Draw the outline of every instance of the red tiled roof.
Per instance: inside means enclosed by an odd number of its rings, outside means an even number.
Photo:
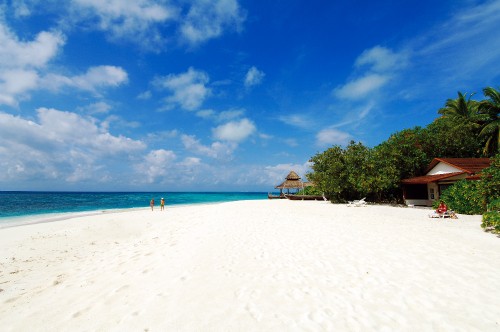
[[[426,173],[436,166],[440,162],[442,162],[459,169],[470,174],[475,174],[490,166],[491,162],[490,158],[434,158],[427,169]]]
[[[401,183],[404,184],[425,184],[433,182],[437,182],[437,181],[452,177],[463,174],[467,173],[465,172],[456,172],[452,173],[440,174],[432,175],[428,175],[417,177],[402,180]]]

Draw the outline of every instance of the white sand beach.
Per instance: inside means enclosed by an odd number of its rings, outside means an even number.
[[[0,326],[2,331],[489,331],[500,331],[500,238],[480,229],[480,216],[459,216],[458,220],[428,219],[429,210],[382,206],[350,207],[322,202],[277,200],[262,200],[176,207],[167,207],[165,211],[147,209],[82,217],[46,223],[0,229]]]

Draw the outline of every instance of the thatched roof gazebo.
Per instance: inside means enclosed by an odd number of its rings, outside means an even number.
[[[303,182],[300,177],[296,172],[292,171],[287,175],[287,176],[284,182],[283,182],[274,188],[276,189],[280,189],[280,195],[282,195],[283,191],[283,189],[287,189],[288,194],[290,190],[291,189],[296,189],[297,191],[311,185],[311,183],[307,182]]]
[[[275,187],[275,189],[280,189],[280,193],[282,193],[283,189],[287,189],[288,193],[290,189],[299,189],[303,188],[303,182],[302,182],[300,177],[296,172],[292,171],[286,176],[286,177],[284,182],[283,182]]]
[[[280,189],[280,195],[278,196],[273,195],[270,193],[268,193],[268,199],[282,199],[287,198],[293,200],[327,200],[323,195],[311,195],[305,194],[299,195],[299,190],[306,188],[304,187],[314,186],[314,184],[310,182],[303,182],[300,177],[295,171],[291,171],[287,176],[284,182],[275,187],[275,189]],[[295,189],[296,192],[290,195],[290,189]],[[286,188],[287,192],[285,195],[282,191]]]

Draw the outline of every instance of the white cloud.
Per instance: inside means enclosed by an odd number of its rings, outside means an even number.
[[[59,32],[41,32],[31,41],[20,41],[15,34],[11,32],[7,26],[0,22],[0,69],[11,68],[17,69],[20,68],[39,68],[43,67],[56,56],[64,42],[65,38]]]
[[[285,164],[280,164],[269,166],[265,166],[263,172],[266,176],[268,183],[272,183],[275,185],[277,185],[284,181],[286,177],[290,171],[294,171],[300,176],[303,181],[307,180],[305,177],[306,173],[310,171],[310,164],[311,163],[307,162],[303,164],[293,164],[289,163]]]
[[[225,124],[219,126],[213,129],[213,134],[216,139],[225,141],[240,142],[244,140],[255,132],[256,128],[253,122],[245,118],[239,121],[232,121]]]
[[[304,129],[309,129],[314,126],[314,121],[308,116],[304,114],[287,114],[287,115],[279,117],[279,120],[284,123],[292,126]]]
[[[12,106],[17,105],[18,99],[23,97],[30,91],[37,89],[40,83],[40,73],[57,54],[60,48],[64,43],[64,37],[58,33],[41,32],[31,41],[20,41],[4,24],[0,22],[0,104],[4,104]]]
[[[223,122],[233,120],[239,118],[244,115],[245,111],[245,109],[233,109],[226,111],[217,112],[211,109],[204,109],[206,110],[201,110],[196,113],[196,115],[202,118],[206,119],[210,119],[217,122]]]
[[[56,74],[49,74],[43,78],[43,87],[54,91],[58,91],[63,88],[70,87],[91,92],[98,93],[101,88],[110,87],[116,87],[128,81],[128,74],[122,68],[114,66],[95,66],[88,69],[86,73],[70,77]]]
[[[284,181],[287,174],[293,170],[305,181],[306,180],[305,176],[308,171],[310,171],[310,162],[306,162],[302,164],[296,163],[291,163],[272,165],[255,165],[249,164],[227,167],[226,168],[220,167],[217,169],[210,170],[212,178],[217,179],[222,183],[232,186],[236,185],[242,188],[265,188],[270,191],[277,185]]]
[[[236,143],[232,142],[214,142],[209,146],[203,145],[195,136],[191,135],[182,135],[181,138],[183,144],[186,149],[194,153],[210,157],[215,159],[219,159],[226,160],[231,158],[232,154],[237,147]]]
[[[287,138],[289,139],[285,139],[284,142],[291,147],[297,147],[298,145],[297,140],[294,138]]]
[[[152,95],[151,91],[146,91],[142,93],[140,93],[137,97],[137,99],[143,100],[147,100],[151,99]]]
[[[83,75],[67,76],[48,72],[47,68],[50,61],[54,59],[64,44],[65,39],[61,33],[40,32],[33,41],[21,41],[0,21],[0,104],[16,106],[19,99],[29,97],[28,93],[35,90],[46,89],[54,91],[67,87],[89,91],[96,93],[104,87],[115,87],[128,81],[127,73],[122,68],[114,66],[100,66],[90,67]]]
[[[7,104],[11,104],[11,105],[15,103],[15,96],[22,94],[37,87],[39,78],[37,72],[34,70],[16,69],[11,70],[0,71],[0,99],[5,100]]]
[[[120,0],[73,0],[61,3],[50,1],[46,3],[37,0],[27,1],[20,0],[6,6],[13,16],[20,18],[26,17],[36,12],[53,14],[59,17],[59,27],[68,32],[76,28],[102,31],[110,40],[132,42],[147,50],[156,52],[177,38],[181,43],[196,46],[211,39],[219,37],[228,31],[240,31],[245,18],[245,12],[240,6],[238,0],[191,0],[187,1],[145,0],[126,1]]]
[[[245,82],[244,80],[245,87],[249,87],[257,85],[261,83],[265,75],[266,74],[262,71],[258,70],[255,66],[252,66],[248,71],[245,77]]]
[[[154,84],[159,87],[169,90],[172,94],[165,99],[166,103],[166,109],[172,109],[175,105],[179,105],[184,109],[193,111],[199,108],[203,103],[206,97],[210,95],[211,91],[206,85],[209,81],[209,76],[205,72],[196,70],[191,67],[187,72],[176,75],[172,74],[165,77],[160,77],[154,80]]]
[[[318,146],[335,145],[347,145],[350,140],[353,139],[351,135],[345,132],[332,128],[329,128],[319,131],[316,136]]]
[[[173,138],[178,136],[179,134],[178,130],[172,130],[168,131],[164,131],[152,133],[148,133],[147,136],[148,141],[156,142],[167,141]]]
[[[389,81],[390,77],[385,75],[375,74],[371,74],[349,82],[334,90],[334,95],[339,98],[344,99],[356,100],[363,99],[370,96],[370,94],[378,90],[382,87]]]
[[[37,112],[37,120],[33,121],[5,113],[0,113],[0,165],[4,171],[0,176],[0,180],[12,182],[33,179],[40,181],[47,179],[75,182],[91,178],[97,180],[110,171],[105,160],[120,159],[139,152],[145,148],[144,143],[122,136],[115,136],[104,130],[97,119],[89,117],[83,117],[74,113],[58,111],[54,109],[40,108]]]
[[[144,180],[148,183],[159,181],[167,175],[177,157],[173,151],[161,149],[157,149],[149,152],[144,158],[143,162],[137,165],[136,166],[136,170],[142,175]]]
[[[41,108],[37,110],[39,121],[43,131],[45,131],[58,141],[79,146],[100,155],[107,155],[143,149],[145,145],[141,142],[132,140],[123,136],[114,136],[107,132],[103,132],[98,125],[98,120],[90,117],[83,117],[75,113],[59,111],[54,109]]]
[[[223,33],[225,29],[238,30],[245,19],[244,14],[239,5],[237,0],[193,0],[188,13],[180,27],[180,31],[183,38],[187,43],[193,46],[214,38],[219,37]]]
[[[197,111],[196,114],[198,116],[205,119],[210,119],[216,117],[216,113],[214,110],[210,109],[202,109],[204,110]]]
[[[462,84],[482,86],[487,82],[494,81],[498,78],[498,64],[500,60],[500,39],[497,34],[500,29],[500,0],[479,2],[480,4],[468,7],[462,7],[449,19],[441,24],[432,28],[427,34],[420,36],[411,42],[409,46],[413,51],[413,61],[418,67],[412,75],[417,75],[426,79],[431,75],[435,78],[431,87],[435,89],[439,88],[448,89],[450,85],[456,86],[458,81]]]
[[[374,95],[383,87],[390,83],[406,65],[408,56],[405,52],[397,53],[387,48],[379,46],[366,50],[355,60],[355,67],[362,72],[356,76],[345,84],[338,87],[333,90],[333,94],[336,98],[351,100],[374,99]]]
[[[85,112],[89,114],[104,114],[109,113],[109,112],[112,108],[112,106],[105,102],[101,101],[99,102],[93,103],[83,107],[78,107],[77,109]]]
[[[188,157],[183,160],[183,161],[179,163],[180,166],[185,167],[196,167],[200,165],[201,164],[201,160],[200,158],[192,157]]]
[[[398,54],[387,48],[379,46],[372,47],[373,48],[366,50],[356,59],[355,64],[356,67],[369,66],[370,71],[382,73],[389,72],[393,71],[400,68],[405,65],[406,61],[406,55],[403,53]]]
[[[78,76],[72,78],[76,87],[86,90],[93,90],[98,87],[107,86],[117,86],[125,82],[129,79],[127,74],[122,68],[114,66],[97,66],[89,68],[85,74]]]
[[[31,15],[31,10],[23,0],[18,0],[12,3],[14,14],[15,17],[18,18],[25,17]]]
[[[176,19],[178,12],[176,8],[160,4],[154,1],[146,0],[125,1],[119,0],[73,0],[71,3],[71,14],[66,21],[87,21],[92,28],[108,32],[112,38],[132,40],[146,46],[150,47],[163,43],[163,38],[157,28],[157,25]],[[72,22],[68,22],[68,24],[75,24]]]

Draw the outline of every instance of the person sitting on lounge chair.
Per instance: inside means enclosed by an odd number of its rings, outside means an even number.
[[[436,213],[440,215],[440,216],[444,215],[447,211],[448,209],[446,205],[443,201],[440,201],[440,203],[436,211]]]

